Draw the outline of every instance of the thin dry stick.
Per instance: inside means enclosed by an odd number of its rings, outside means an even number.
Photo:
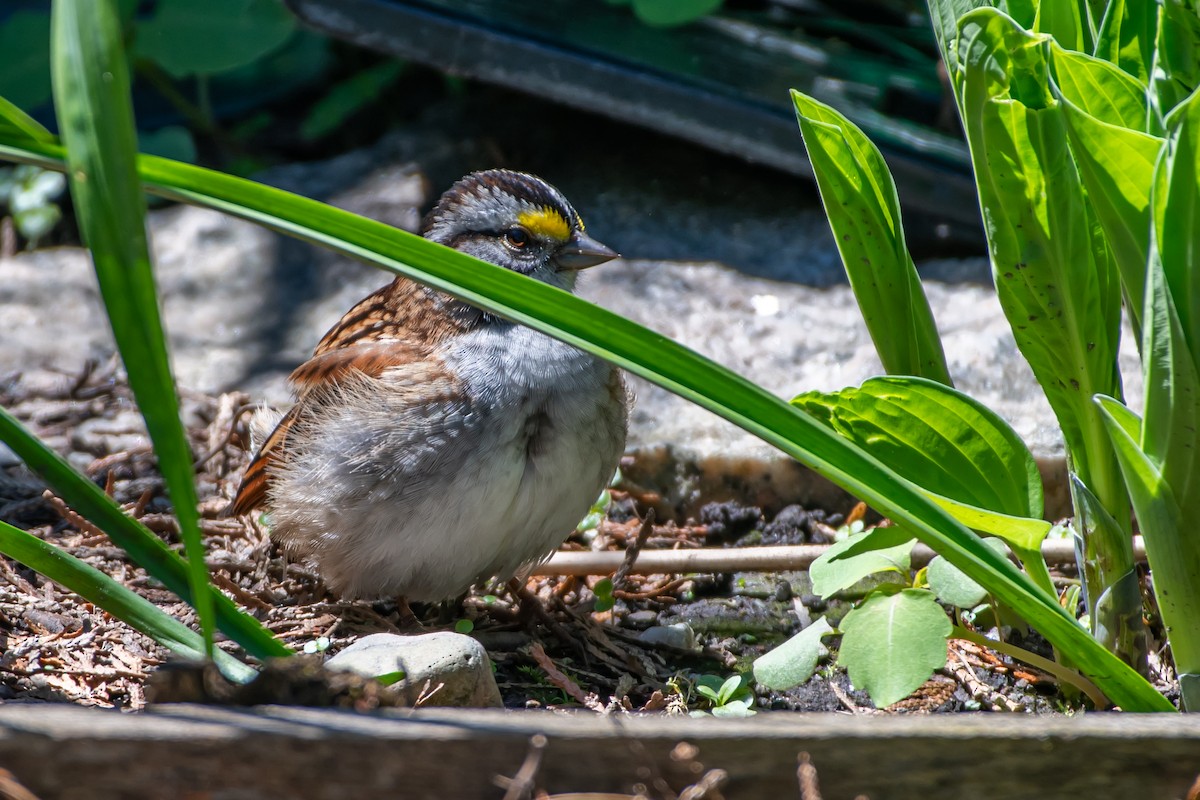
[[[1073,686],[1090,698],[1097,708],[1103,710],[1112,705],[1102,691],[1083,675],[1028,650],[1000,641],[988,637],[960,626],[954,626],[953,636],[1007,655],[1016,660],[1024,662],[1049,674],[1061,683],[1065,683]]]
[[[48,503],[59,513],[61,517],[81,532],[92,537],[100,537],[107,540],[107,534],[68,507],[64,501],[49,490],[44,490],[42,497]]]
[[[646,550],[639,553],[636,562],[630,565],[628,574],[723,573],[745,571],[773,572],[807,569],[830,546],[826,545],[796,545],[722,549]],[[626,554],[619,551],[559,551],[547,561],[534,568],[532,575],[609,575],[619,570],[625,562]],[[1073,564],[1075,559],[1074,544],[1067,540],[1047,540],[1042,547],[1043,556],[1048,564]],[[918,543],[912,551],[912,565],[918,568],[929,563],[936,554],[927,547]],[[1134,537],[1134,556],[1139,562],[1145,562],[1145,549],[1142,537]]]
[[[577,683],[557,669],[555,665],[539,642],[534,642],[530,649],[531,654],[546,675],[549,681],[579,703],[593,710],[600,711],[603,707],[595,695],[590,695],[582,690]]]
[[[612,581],[613,591],[624,589],[624,584],[633,567],[644,544],[652,531],[655,515],[654,509],[650,508],[641,524],[640,529],[633,543],[627,546],[621,565],[613,576]]]
[[[797,758],[798,762],[797,775],[801,800],[823,800],[820,792],[816,768],[812,765],[810,755],[806,752],[800,752]]]
[[[5,769],[0,768],[0,800],[40,800],[35,794],[20,783],[12,773]]]
[[[526,757],[515,775],[511,778],[498,775],[493,779],[494,784],[505,790],[504,800],[526,800],[531,797],[535,786],[535,780],[548,740],[543,734],[536,734],[531,737]]]

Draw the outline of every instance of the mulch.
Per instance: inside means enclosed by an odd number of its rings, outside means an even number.
[[[597,611],[596,578],[532,577],[521,592],[537,599],[532,615],[504,585],[476,587],[460,601],[415,608],[426,629],[470,629],[491,655],[506,706],[517,708],[587,707],[599,711],[655,711],[685,713],[708,708],[692,688],[698,675],[747,672],[753,659],[799,628],[794,604],[816,599],[747,592],[728,576],[616,575],[611,610]],[[319,577],[306,564],[285,559],[257,519],[221,517],[247,461],[245,423],[252,399],[238,392],[213,396],[182,390],[181,405],[194,452],[208,562],[214,583],[295,651],[335,653],[366,633],[401,632],[406,621],[393,602],[342,602],[326,592]],[[14,561],[0,557],[0,701],[47,701],[138,710],[147,704],[147,680],[173,658],[166,650],[98,608]],[[115,363],[90,365],[77,375],[42,371],[0,377],[0,403],[172,547],[182,552],[174,518],[129,389]],[[616,489],[607,518],[593,531],[572,536],[565,549],[688,548],[728,544],[748,528],[766,529],[755,541],[798,543],[817,541],[842,519],[837,514],[789,508],[767,522],[758,509],[719,503],[695,521],[646,522],[640,497]],[[189,625],[197,626],[194,612],[135,565],[104,534],[73,513],[38,478],[0,450],[0,517],[98,568]],[[955,640],[947,666],[909,698],[886,710],[886,714],[984,709],[1049,712],[1069,707],[1048,677],[985,648]],[[756,691],[758,708],[878,713],[864,693],[853,690],[843,672],[827,669],[791,692]],[[646,627],[714,616],[729,620],[766,618],[775,622],[762,629],[696,625],[697,648],[681,649],[642,638]]]

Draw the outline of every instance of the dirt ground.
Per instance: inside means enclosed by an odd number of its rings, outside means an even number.
[[[505,704],[513,708],[585,707],[682,713],[709,708],[693,687],[700,676],[748,672],[752,660],[799,629],[798,607],[816,615],[828,609],[821,599],[805,593],[806,574],[617,576],[611,611],[596,611],[596,578],[544,577],[530,579],[525,587],[539,600],[537,613],[522,615],[512,594],[503,586],[478,586],[459,602],[415,608],[426,629],[468,629],[485,645],[493,661]],[[283,558],[258,520],[221,518],[248,458],[243,446],[249,398],[237,393],[216,397],[183,392],[182,403],[198,467],[198,483],[209,564],[214,583],[294,650],[334,653],[364,634],[399,631],[403,621],[394,603],[342,602],[327,593],[310,567]],[[136,710],[146,706],[146,680],[171,657],[160,645],[16,562],[0,558],[0,701],[50,701]],[[112,363],[74,374],[46,372],[0,376],[0,403],[174,548],[183,548],[130,392]],[[947,665],[911,697],[879,712],[864,693],[852,689],[845,673],[826,666],[806,684],[784,693],[756,689],[756,709],[889,713],[995,710],[1052,713],[1072,710],[1050,677],[970,642],[954,640]],[[642,549],[822,543],[843,520],[841,512],[788,507],[767,521],[759,510],[728,503],[707,505],[699,520],[643,525],[638,499],[616,487],[607,517],[592,532],[574,535],[563,548],[624,550],[641,536]],[[28,530],[112,576],[189,625],[196,625],[193,611],[134,565],[106,536],[72,513],[38,478],[0,451],[0,519]],[[687,622],[697,636],[691,650],[646,640],[646,628]],[[1045,651],[1044,642],[1023,645]]]

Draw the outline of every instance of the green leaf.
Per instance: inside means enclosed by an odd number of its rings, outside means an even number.
[[[1110,0],[1098,32],[1094,55],[1114,64],[1144,85],[1148,85],[1153,64],[1158,16],[1158,3],[1154,0]]]
[[[113,542],[152,577],[193,606],[186,563],[160,539],[140,523],[130,517],[97,485],[72,467],[59,455],[45,446],[4,409],[0,407],[0,441],[8,445],[27,467],[42,477],[71,508],[105,532]],[[219,629],[253,656],[260,659],[291,655],[290,651],[254,618],[238,609],[226,596],[207,584],[203,587],[212,597]]]
[[[1121,386],[1117,365],[1121,309],[1121,287],[1115,264],[1070,152],[1063,108],[1050,91],[1050,38],[1028,32],[994,9],[979,9],[962,18],[957,53],[962,83],[960,99],[984,215],[998,296],[1022,354],[1026,357],[1061,426],[1072,467],[1109,515],[1121,524],[1123,536],[1085,538],[1085,557],[1102,570],[1087,576],[1089,598],[1097,598],[1133,568],[1129,499],[1112,448],[1091,397],[1098,392],[1119,398]],[[1124,620],[1142,627],[1136,610],[1128,607],[1102,627],[1113,630]],[[1140,630],[1119,637],[1126,642],[1139,638]]]
[[[1154,589],[1169,637],[1176,668],[1181,675],[1200,673],[1200,637],[1193,622],[1200,617],[1200,586],[1194,578],[1200,571],[1200,548],[1192,534],[1193,520],[1200,516],[1200,498],[1195,488],[1200,477],[1200,381],[1194,354],[1189,350],[1156,250],[1150,266],[1145,315],[1145,422],[1140,424],[1134,414],[1108,398],[1097,398],[1104,411],[1137,514],[1154,577]],[[1200,710],[1200,692],[1184,693],[1184,703],[1189,710]],[[1194,681],[1187,682],[1188,689],[1200,689]],[[1174,217],[1168,217],[1163,224],[1172,224]]]
[[[201,636],[147,600],[98,570],[60,549],[26,532],[0,521],[0,552],[54,581],[156,641],[176,654],[189,659],[205,658],[205,643]],[[256,674],[253,669],[220,650],[216,650],[213,655],[217,665],[224,675],[233,681],[246,682]]]
[[[1048,521],[1038,518],[1006,515],[951,500],[942,496],[930,494],[930,498],[962,524],[981,534],[989,534],[1003,541],[1012,549],[1027,573],[1048,597],[1057,597],[1058,593],[1041,552],[1041,544],[1054,527]]]
[[[1057,44],[1051,43],[1053,82],[1052,88],[1060,90],[1061,94],[1081,111],[1104,123],[1141,132],[1156,133],[1161,131],[1161,123],[1154,108],[1150,105],[1146,85],[1106,61],[1062,48]]]
[[[1098,646],[1057,603],[1049,601],[1028,577],[926,499],[912,484],[811,418],[758,386],[666,338],[557,289],[348,212],[252,182],[200,168],[145,156],[139,162],[146,188],[162,196],[219,209],[396,272],[599,355],[733,422],[823,475],[899,523],[907,524],[923,542],[948,558],[1032,624],[1056,646],[1068,651],[1077,665],[1113,700],[1128,710],[1174,710],[1142,677]],[[62,170],[62,150],[53,144],[0,140],[0,157]]]
[[[395,671],[393,672],[385,673],[381,675],[375,676],[375,679],[384,686],[390,686],[404,680],[407,676],[406,672],[402,671]]]
[[[191,449],[181,420],[161,322],[144,224],[145,202],[136,168],[137,151],[128,72],[114,6],[110,0],[56,0],[53,9],[53,78],[56,112],[66,148],[72,197],[82,235],[91,255],[112,329],[139,408],[144,417],[179,524],[187,556],[192,595],[203,635],[211,652],[214,619],[198,516]]]
[[[1041,518],[1043,509],[1043,492],[1040,474],[1031,453],[1017,434],[1000,416],[969,396],[934,381],[905,377],[880,377],[867,380],[858,388],[849,388],[833,393],[808,392],[795,398],[792,403],[830,421],[831,426],[898,473],[913,476],[925,490],[960,502],[1010,515]]]
[[[919,378],[871,378],[860,387],[833,393],[809,392],[792,401],[901,474],[918,476],[927,496],[962,523],[975,530],[1000,537],[1012,547],[1028,573],[1049,598],[1057,596],[1039,548],[1052,526],[1042,518],[1043,502],[1041,478],[1034,459],[1016,433],[999,416],[970,397],[948,387]]]
[[[1085,203],[1082,186],[1068,148],[1061,108],[1048,91],[1047,40],[1019,29],[1011,20],[988,8],[964,17],[958,50],[965,79],[964,96],[966,126],[985,216],[997,291],[1022,353],[1027,358],[1062,427],[1069,451],[1089,483],[1111,457],[1106,444],[1095,439],[1098,428],[1089,398],[1099,391],[1118,397],[1120,384],[1116,364],[1120,317],[1120,287],[1106,247]]]
[[[687,24],[710,14],[721,7],[723,0],[631,0],[635,15],[645,24],[656,27],[672,27]]]
[[[753,677],[758,684],[777,691],[784,691],[808,681],[814,673],[818,662],[825,649],[821,642],[821,638],[834,632],[826,618],[822,617],[804,629],[753,662]]]
[[[1200,19],[1192,0],[1160,0],[1156,41],[1157,47],[1154,68],[1152,75],[1154,96],[1161,113],[1164,117],[1195,90],[1200,82]]]
[[[698,693],[715,704],[720,703],[720,691],[725,681],[720,676],[712,675],[701,675],[696,682],[696,689]]]
[[[1051,0],[1038,3],[1035,20],[1029,30],[1050,35],[1062,46],[1075,51],[1090,51],[1092,47],[1091,38],[1086,11],[1079,0]]]
[[[873,595],[843,619],[839,629],[844,633],[837,664],[846,668],[854,687],[866,690],[877,707],[884,708],[908,696],[947,662],[947,639],[952,631],[952,624],[932,593],[925,590],[907,589],[889,596]]]
[[[335,85],[319,100],[314,103],[301,124],[299,132],[302,138],[309,141],[318,139],[336,130],[353,115],[377,99],[378,95],[397,79],[406,67],[402,62],[390,60],[360,71]]]
[[[153,17],[137,26],[136,55],[154,60],[175,78],[197,75],[210,75],[246,66],[282,46],[296,29],[295,19],[279,0],[208,0],[201,4],[189,0],[157,0]]]
[[[1152,208],[1155,243],[1168,290],[1171,296],[1183,337],[1181,344],[1195,357],[1200,357],[1200,258],[1197,254],[1197,242],[1200,238],[1200,94],[1194,94],[1173,111],[1167,122],[1169,129],[1166,148],[1154,174]],[[1200,359],[1196,363],[1200,370]]]
[[[1149,134],[1103,122],[1088,114],[1060,94],[1072,153],[1078,165],[1081,177],[1120,273],[1135,331],[1140,332],[1150,234],[1150,192],[1156,162],[1162,146],[1162,140]]]
[[[951,381],[938,332],[916,268],[906,247],[896,187],[879,150],[860,129],[833,108],[796,91],[791,92],[800,128],[822,199],[850,283],[883,366],[888,373],[925,377],[949,385]]]
[[[55,141],[55,137],[42,125],[22,111],[5,97],[0,96],[0,139],[8,141],[19,141],[24,138],[32,141],[51,142]]]
[[[139,131],[138,137],[139,147],[143,152],[193,164],[198,156],[194,139],[189,129],[180,125],[169,125],[151,132]]]
[[[988,596],[987,590],[968,577],[963,572],[940,556],[936,556],[929,564],[927,574],[930,588],[942,603],[968,609],[973,608],[983,602]],[[986,538],[983,542],[1002,555],[1006,554],[1005,542],[997,538]]]
[[[12,13],[0,23],[0,53],[4,54],[0,71],[0,93],[13,105],[34,110],[51,99],[49,42],[50,38],[50,15],[45,11],[19,10]]]
[[[815,594],[827,598],[854,585],[867,576],[881,572],[895,572],[907,576],[911,562],[911,551],[916,539],[902,528],[894,526],[876,528],[833,544],[810,565],[810,573]]]

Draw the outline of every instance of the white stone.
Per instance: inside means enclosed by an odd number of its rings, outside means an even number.
[[[481,644],[471,637],[452,632],[435,632],[413,636],[379,633],[364,637],[330,658],[325,665],[327,669],[351,671],[366,677],[377,677],[401,671],[407,676],[394,685],[411,705],[421,699],[422,706],[489,707],[502,707],[502,701],[487,653]]]
[[[698,649],[695,634],[691,627],[686,623],[681,622],[665,626],[652,626],[639,634],[638,639],[647,644],[669,646],[679,650],[692,651]]]

